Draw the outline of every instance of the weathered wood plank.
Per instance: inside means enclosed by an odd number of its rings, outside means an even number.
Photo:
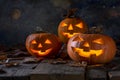
[[[60,64],[54,65],[47,63],[41,63],[35,68],[36,69],[31,72],[30,80],[84,80],[85,78],[84,74],[85,76],[85,69],[82,67],[71,67],[65,64]]]
[[[109,79],[112,80],[120,80],[120,71],[112,71],[108,72]]]
[[[90,68],[92,69],[87,69],[86,74],[86,80],[107,80],[107,72],[99,68]]]
[[[6,71],[6,73],[2,74],[0,74],[0,80],[29,80],[30,71],[34,69],[33,68],[37,66],[39,64],[35,63],[37,64],[22,64],[22,62],[19,66],[13,67],[6,67],[3,65],[2,64],[2,69]]]
[[[6,68],[1,68],[7,73],[0,74],[0,77],[10,77],[18,70],[14,69]]]
[[[21,65],[16,72],[12,75],[14,80],[29,80],[30,78],[30,73],[33,69],[33,68],[37,66],[37,64],[21,64]]]
[[[16,71],[14,75],[12,75],[14,79],[15,80],[29,80],[29,76],[31,71],[33,70],[31,69],[20,69]]]
[[[12,69],[3,68],[1,69],[5,70],[6,73],[0,74],[0,80],[13,80],[13,76],[12,75],[18,70]]]
[[[0,77],[0,80],[14,80],[13,77]]]

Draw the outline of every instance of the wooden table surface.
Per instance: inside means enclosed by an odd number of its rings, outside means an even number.
[[[7,54],[7,59],[4,61],[0,60],[0,76],[0,80],[120,80],[120,56],[116,56],[110,63],[102,65],[98,64],[99,65],[88,65],[86,66],[82,64],[81,66],[79,63],[76,63],[70,59],[66,60],[62,60],[58,58],[56,59],[44,59],[44,61],[41,57],[41,59],[34,60],[35,58],[31,56],[26,57],[24,56],[29,53],[22,47],[16,49],[16,46],[15,49],[13,49],[3,50],[6,52],[0,52],[0,55],[2,54],[4,53]],[[15,63],[13,62],[18,63],[20,64],[16,66],[17,65],[11,66],[5,64],[7,63]],[[28,62],[32,59],[35,61],[32,62]],[[20,57],[21,55],[25,57],[23,57]],[[1,59],[2,57],[0,56],[0,58]],[[11,58],[12,57],[14,58]],[[4,62],[6,63],[3,63]]]
[[[75,62],[74,61],[70,60],[65,63],[53,63],[55,64],[48,62],[51,61],[57,61],[52,59],[43,60],[39,62],[35,63],[24,63],[23,60],[14,60],[11,62],[19,62],[19,65],[17,66],[6,67],[3,63],[3,65],[0,65],[0,68],[6,72],[7,73],[0,73],[0,80],[120,80],[120,71],[119,66],[120,68],[119,64],[118,66],[115,65],[119,63],[118,59],[119,60],[120,60],[119,58],[115,58],[111,63],[111,65],[110,63],[108,67],[107,64],[105,69],[105,66],[94,65],[86,66],[87,67],[82,66],[76,67],[78,66],[72,66],[68,65]],[[117,63],[112,63],[112,62],[116,62]],[[28,58],[27,56],[26,58]]]

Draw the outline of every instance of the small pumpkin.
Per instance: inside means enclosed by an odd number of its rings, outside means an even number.
[[[78,61],[84,61],[84,60],[88,62],[90,64],[105,63],[109,62],[110,61],[114,58],[116,50],[116,45],[112,38],[108,36],[100,34],[78,34],[76,35],[69,39],[71,40],[68,41],[67,50],[68,54],[73,60]]]
[[[81,33],[85,33],[87,30],[87,26],[85,22],[83,20],[76,16],[73,17],[74,13],[73,10],[71,10],[65,19],[61,21],[58,27],[58,36],[60,37],[61,41],[64,41],[62,42],[67,43],[69,39],[70,38],[76,34]],[[72,11],[71,15],[70,13]]]
[[[55,56],[61,47],[61,43],[59,39],[56,35],[49,33],[33,33],[35,34],[31,34],[27,37],[26,42],[26,47],[29,53],[31,53],[31,55],[38,57],[46,57]]]

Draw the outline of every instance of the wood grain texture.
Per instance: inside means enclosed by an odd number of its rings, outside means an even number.
[[[90,69],[87,69],[86,74],[86,80],[107,80],[107,72],[102,69],[98,68],[94,68],[94,67]]]
[[[85,78],[84,79],[85,69],[82,67],[71,67],[65,64],[51,65],[53,64],[46,63],[42,63],[38,65],[35,70],[31,72],[30,80],[31,79],[32,80],[81,80],[79,79],[84,80]]]
[[[120,80],[120,71],[111,71],[108,73],[109,79],[110,80]]]

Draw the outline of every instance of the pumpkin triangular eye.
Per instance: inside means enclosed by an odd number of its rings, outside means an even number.
[[[62,23],[62,27],[68,26],[66,23]]]
[[[103,44],[103,40],[100,38],[95,40],[92,42],[99,44]]]
[[[37,44],[36,40],[32,40],[31,44]]]
[[[83,28],[83,23],[79,23],[75,25],[77,26],[75,27],[82,28]]]
[[[52,44],[52,42],[48,39],[44,42],[47,44]]]

